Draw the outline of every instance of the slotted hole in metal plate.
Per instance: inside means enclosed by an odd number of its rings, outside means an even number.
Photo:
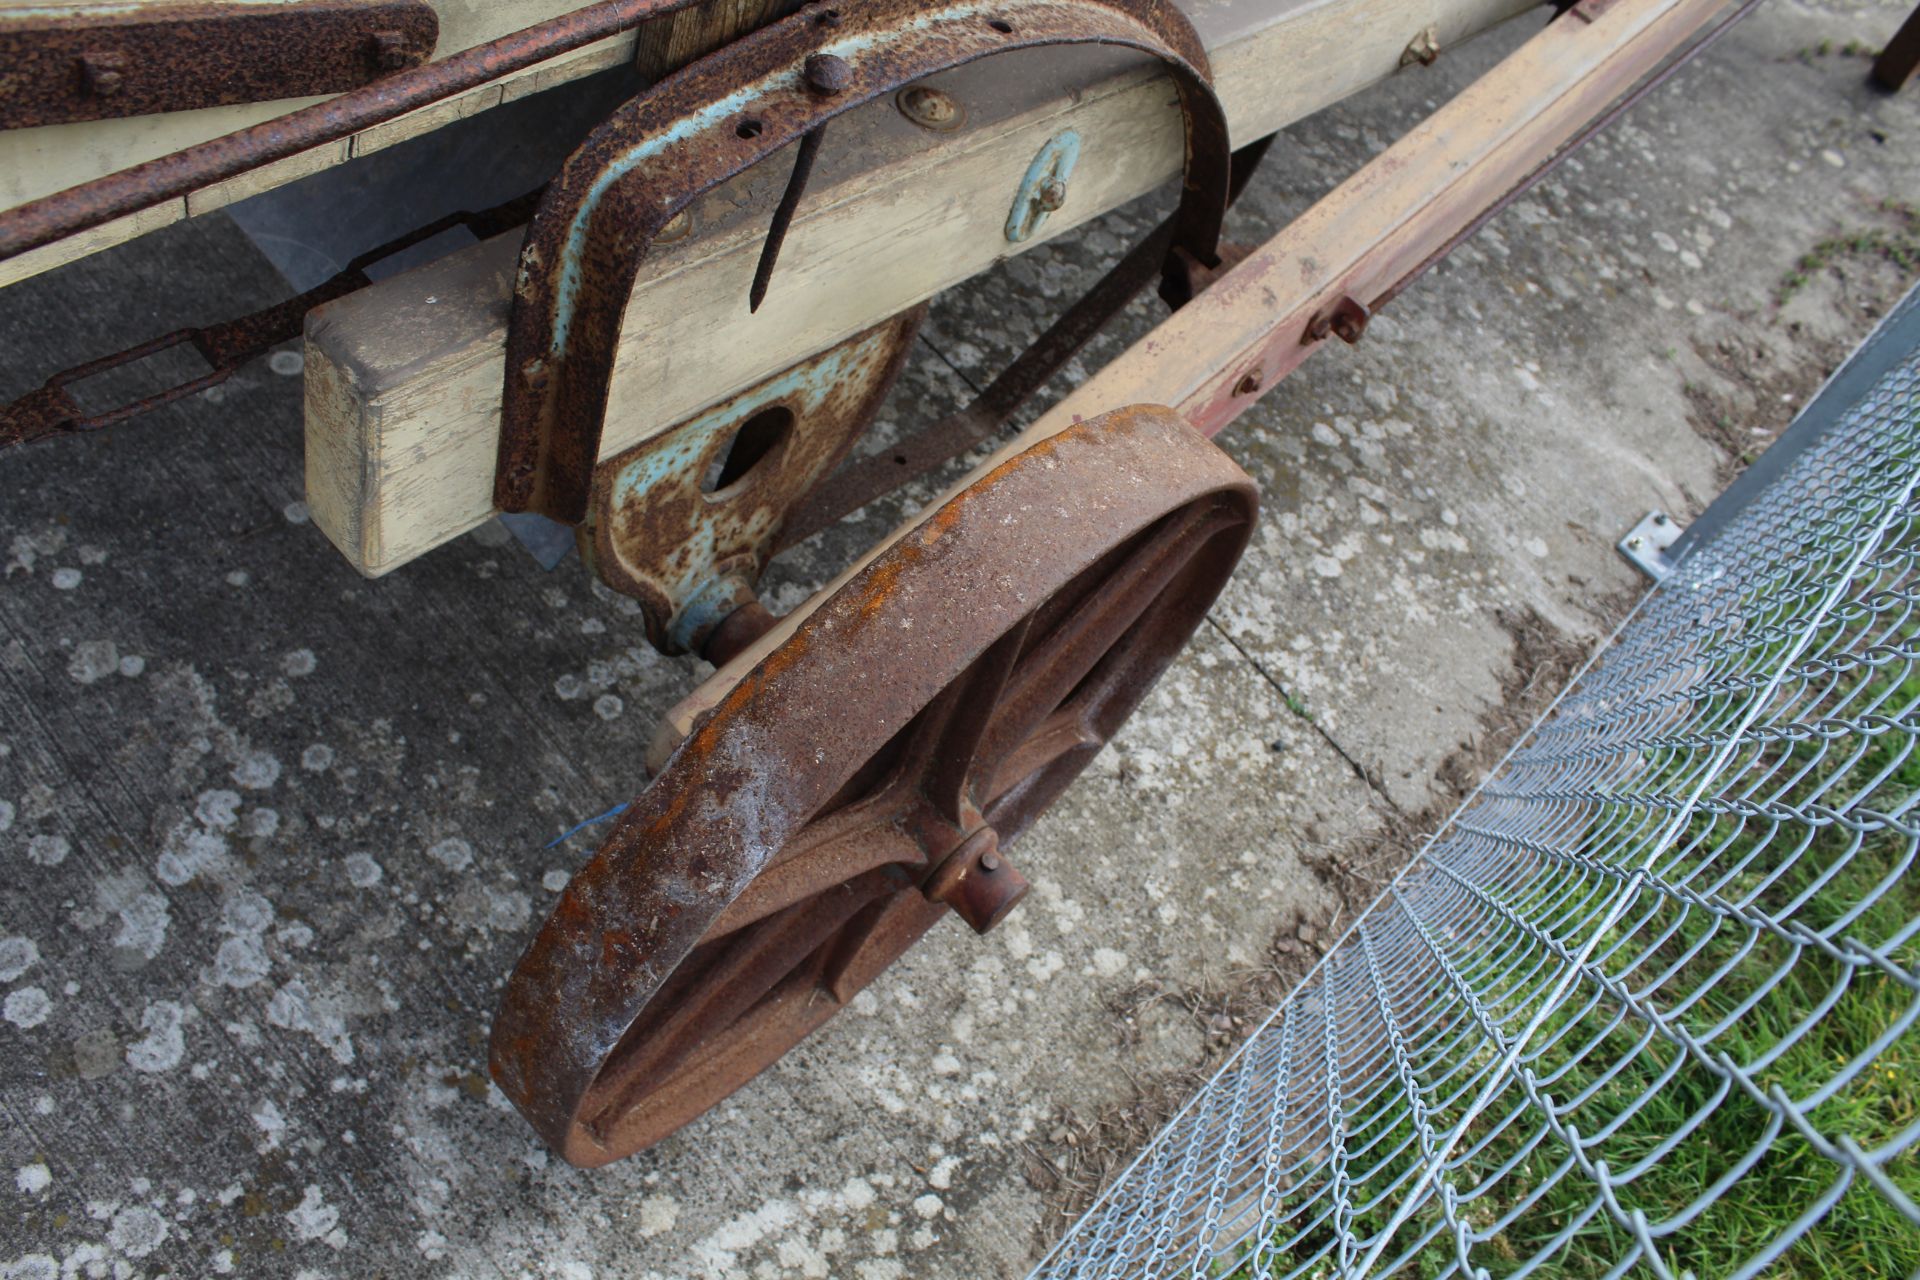
[[[702,484],[702,491],[712,497],[724,496],[750,476],[755,469],[771,455],[786,438],[793,428],[796,415],[786,406],[772,406],[752,415],[736,432],[724,453],[710,465]]]

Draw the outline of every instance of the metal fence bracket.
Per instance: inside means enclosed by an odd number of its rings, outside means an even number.
[[[1681,537],[1684,527],[1663,512],[1656,510],[1647,514],[1616,545],[1617,550],[1639,571],[1656,583],[1663,581],[1673,570],[1675,563],[1665,552]]]

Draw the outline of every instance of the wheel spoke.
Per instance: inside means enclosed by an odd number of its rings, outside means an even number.
[[[875,802],[833,815],[811,826],[735,899],[702,937],[702,946],[761,920],[800,901],[880,867],[896,864],[923,866],[927,853],[900,827],[900,805],[888,803],[892,793],[883,793]]]
[[[957,827],[968,827],[968,782],[981,744],[1015,670],[1033,623],[1030,616],[1007,632],[973,663],[966,673],[942,697],[945,713],[930,733],[921,791],[936,813]]]
[[[981,744],[976,783],[996,781],[1002,773],[1001,763],[1022,746],[1067,699],[1142,616],[1216,531],[1234,522],[1233,512],[1212,504],[1194,504],[1160,523],[1073,611],[1023,655]]]
[[[899,893],[871,904],[839,939],[822,972],[819,984],[840,1004],[846,1003],[905,951],[950,910],[944,903],[930,901],[917,891]]]
[[[1047,717],[1036,731],[999,761],[981,799],[983,809],[987,810],[1022,780],[1042,770],[1062,757],[1079,750],[1097,751],[1104,743],[1104,737],[1097,733],[1086,714],[1086,700],[1076,696],[1072,704]]]
[[[908,888],[912,882],[899,873],[882,869],[796,904],[719,943],[722,951],[675,1004],[660,1003],[661,1017],[640,1019],[628,1032],[593,1087],[588,1107],[596,1112],[609,1104],[618,1109],[630,1089],[645,1090],[667,1075],[702,1043],[742,1017],[839,929],[876,898]]]

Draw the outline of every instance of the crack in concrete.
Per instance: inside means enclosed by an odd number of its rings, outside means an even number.
[[[1368,769],[1337,740],[1317,719],[1304,709],[1299,699],[1294,695],[1221,625],[1209,614],[1204,620],[1223,640],[1246,660],[1265,682],[1278,693],[1289,712],[1309,726],[1345,762],[1360,781],[1396,814],[1402,814],[1403,810]]]

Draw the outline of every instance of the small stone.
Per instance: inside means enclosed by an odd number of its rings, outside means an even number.
[[[0,1010],[8,1021],[23,1029],[35,1028],[46,1022],[52,1011],[52,1002],[45,991],[38,987],[24,987],[9,994]]]
[[[451,871],[459,872],[468,868],[473,863],[473,848],[467,841],[458,837],[449,837],[436,843],[427,850],[428,856]]]

